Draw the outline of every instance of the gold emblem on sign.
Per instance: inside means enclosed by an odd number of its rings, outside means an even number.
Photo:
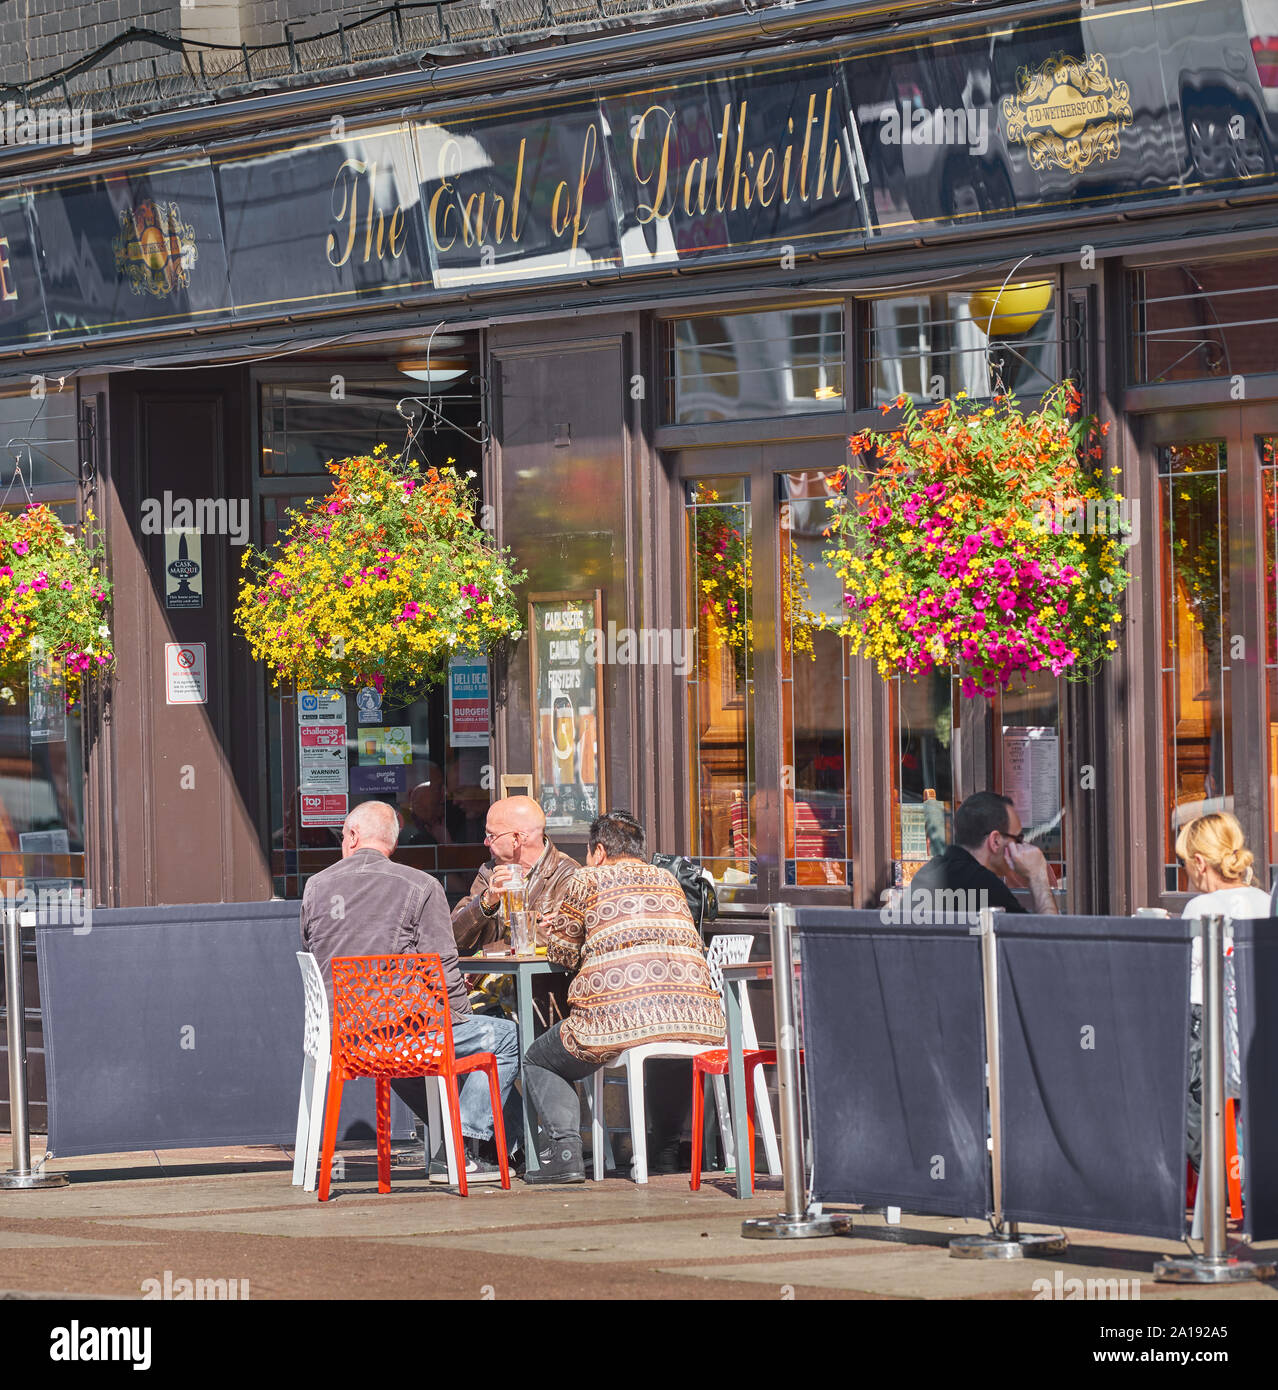
[[[1017,71],[1018,95],[1003,98],[1002,107],[1008,139],[1025,144],[1031,166],[1037,171],[1055,166],[1076,174],[1094,163],[1116,158],[1120,150],[1119,133],[1133,122],[1128,84],[1111,80],[1105,57],[1092,53],[1084,61],[1057,53],[1036,69],[1024,68]]]
[[[112,242],[115,264],[136,295],[146,293],[164,299],[175,290],[189,287],[191,267],[197,258],[194,227],[182,221],[177,203],[147,201],[121,213],[121,230]]]

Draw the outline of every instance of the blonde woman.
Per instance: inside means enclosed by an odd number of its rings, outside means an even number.
[[[1227,812],[1218,812],[1195,819],[1180,830],[1175,850],[1196,893],[1181,914],[1186,920],[1221,914],[1237,920],[1265,919],[1269,918],[1269,895],[1253,885],[1253,855],[1246,847],[1243,829],[1235,817]],[[1190,996],[1191,1008],[1191,1076],[1188,1127],[1188,1153],[1196,1169],[1199,1165],[1201,1148],[1201,1063],[1202,939],[1198,937],[1192,943]],[[1232,956],[1232,933],[1227,933],[1225,981],[1226,1003],[1226,1071],[1227,1093],[1236,1099],[1240,1094],[1240,1072],[1236,996]]]

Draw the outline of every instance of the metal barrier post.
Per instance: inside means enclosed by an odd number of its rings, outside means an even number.
[[[67,1177],[63,1174],[33,1174],[31,1170],[28,1104],[24,997],[19,916],[17,911],[0,909],[3,916],[6,1015],[9,1079],[9,1100],[13,1166],[8,1172],[0,1173],[0,1190],[42,1188],[66,1185]]]
[[[1202,1162],[1200,1178],[1204,1207],[1204,1248],[1199,1256],[1172,1258],[1155,1263],[1154,1279],[1167,1282],[1224,1283],[1274,1278],[1276,1264],[1237,1259],[1226,1252],[1226,1191],[1224,1114],[1226,1098],[1225,1067],[1224,942],[1227,918],[1215,915],[1198,921],[1203,933],[1202,1090]]]
[[[785,1210],[775,1217],[746,1219],[742,1225],[742,1237],[761,1239],[805,1238],[841,1234],[850,1228],[852,1218],[811,1213],[805,1200],[805,1168],[800,1108],[798,1043],[794,1019],[793,986],[793,941],[794,907],[780,903],[770,905],[774,1013],[778,1062],[778,1095],[781,1124],[781,1146]],[[745,1160],[739,1153],[738,1164]]]
[[[1019,1233],[1014,1222],[1004,1226],[1002,1180],[1002,1088],[997,999],[997,954],[993,911],[987,907],[980,910],[978,927],[972,929],[981,939],[989,1114],[992,1211],[990,1215],[991,1233],[987,1235],[958,1237],[949,1242],[950,1256],[957,1258],[1019,1258],[1024,1254],[1059,1254],[1067,1249],[1068,1239],[1060,1233]]]

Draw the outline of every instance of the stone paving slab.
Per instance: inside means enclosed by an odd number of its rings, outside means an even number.
[[[1153,1285],[1152,1264],[1160,1255],[1184,1253],[1184,1244],[1093,1232],[1071,1232],[1068,1255],[1018,1261],[954,1261],[945,1246],[954,1235],[984,1232],[983,1222],[906,1214],[899,1226],[888,1226],[879,1213],[856,1213],[851,1236],[796,1243],[744,1240],[739,1227],[746,1217],[776,1214],[783,1202],[777,1181],[762,1180],[754,1199],[739,1203],[718,1178],[693,1195],[684,1176],[658,1176],[644,1189],[620,1178],[568,1188],[474,1186],[468,1199],[424,1181],[419,1159],[399,1149],[390,1194],[376,1193],[375,1153],[369,1144],[344,1148],[345,1173],[328,1205],[291,1184],[291,1158],[286,1148],[263,1146],[49,1160],[49,1169],[70,1175],[67,1188],[0,1195],[0,1298],[139,1294],[143,1281],[171,1271],[175,1277],[249,1279],[255,1300],[348,1298],[775,1299],[1032,1299],[1037,1279],[1139,1278],[1141,1301],[1219,1299],[1273,1301],[1278,1289],[1253,1284],[1228,1288]]]
[[[736,1212],[725,1216],[710,1212],[688,1219],[568,1227],[546,1224],[539,1227],[427,1235],[391,1235],[384,1238],[395,1245],[414,1245],[441,1252],[460,1249],[531,1258],[562,1260],[571,1263],[659,1263],[672,1260],[767,1259],[770,1253],[766,1243],[743,1241],[740,1231],[741,1217]],[[907,1246],[857,1241],[855,1253],[878,1258],[907,1250]]]
[[[106,1245],[116,1248],[126,1245],[145,1245],[151,1243],[144,1240],[116,1240],[105,1238],[100,1239],[45,1233],[0,1230],[0,1250],[48,1248],[100,1248]]]

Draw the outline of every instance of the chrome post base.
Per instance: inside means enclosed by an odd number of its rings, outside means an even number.
[[[68,1182],[67,1175],[59,1173],[49,1174],[28,1173],[24,1174],[13,1171],[0,1173],[0,1190],[32,1189],[65,1186]]]
[[[1275,1264],[1271,1262],[1243,1260],[1233,1257],[1216,1260],[1200,1256],[1171,1258],[1156,1262],[1153,1272],[1155,1280],[1161,1282],[1205,1284],[1220,1284],[1267,1280],[1275,1277]]]
[[[795,1216],[783,1214],[767,1218],[749,1218],[742,1223],[742,1237],[749,1239],[796,1239],[833,1236],[847,1234],[851,1229],[853,1219],[849,1216],[813,1215]]]
[[[949,1242],[950,1257],[969,1259],[1017,1259],[1027,1255],[1035,1256],[1063,1254],[1068,1248],[1068,1239],[1063,1234],[1055,1233],[1005,1234],[991,1233],[987,1235],[957,1237]]]

